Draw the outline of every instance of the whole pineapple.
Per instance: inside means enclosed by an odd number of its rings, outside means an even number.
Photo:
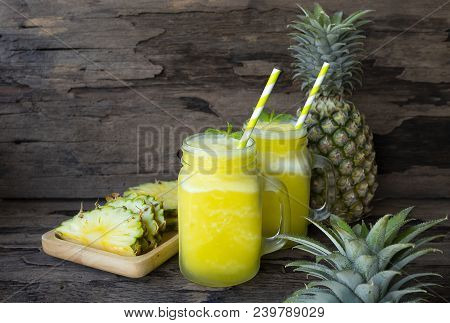
[[[416,239],[421,233],[447,219],[445,218],[422,223],[403,229],[404,225],[409,222],[407,218],[412,208],[408,208],[395,215],[387,215],[379,219],[370,229],[363,223],[351,227],[341,219],[335,216],[331,216],[331,229],[318,223],[310,221],[325,234],[337,250],[332,250],[315,240],[305,237],[284,236],[285,238],[298,243],[297,248],[315,256],[317,261],[296,261],[287,265],[295,267],[294,271],[304,272],[311,276],[319,279],[308,284],[306,288],[297,291],[285,301],[290,302],[340,302],[344,303],[377,302],[419,302],[423,300],[417,293],[427,293],[424,288],[436,284],[417,281],[417,278],[428,276],[440,276],[433,273],[424,273],[408,274],[402,269],[418,257],[441,250],[423,247],[427,243],[446,235],[438,235]]]
[[[361,84],[362,74],[361,62],[358,58],[362,50],[364,36],[359,28],[370,21],[362,19],[370,11],[358,11],[344,19],[342,12],[336,12],[330,18],[320,6],[316,4],[312,12],[301,8],[303,14],[297,16],[297,20],[289,26],[296,30],[291,35],[294,43],[290,48],[295,59],[294,68],[294,78],[302,81],[302,90],[310,90],[324,61],[330,63],[330,67],[305,123],[308,128],[309,147],[312,151],[328,158],[334,164],[336,176],[336,200],[332,208],[332,212],[350,222],[357,220],[370,210],[370,203],[377,188],[376,177],[377,170],[372,134],[363,117],[354,104],[347,100],[356,86]],[[325,199],[325,180],[320,172],[314,172],[312,182],[311,203],[314,208],[322,206]]]

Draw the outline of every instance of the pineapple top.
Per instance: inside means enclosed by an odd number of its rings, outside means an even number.
[[[360,27],[371,21],[362,18],[371,10],[358,11],[343,19],[343,12],[336,12],[330,18],[320,5],[316,4],[311,12],[300,7],[303,13],[297,16],[297,20],[289,26],[295,30],[291,35],[294,44],[290,46],[294,60],[294,78],[302,81],[302,90],[309,90],[313,85],[324,61],[330,63],[330,67],[326,77],[321,86],[321,94],[327,96],[338,96],[351,95],[354,88],[362,83],[362,64],[360,60],[360,55],[363,50],[363,41],[365,37]]]
[[[440,276],[433,273],[419,273],[410,275],[402,269],[420,256],[441,251],[425,245],[431,241],[445,236],[437,235],[426,237],[418,237],[425,231],[447,220],[447,218],[438,219],[412,225],[406,225],[411,221],[408,217],[413,207],[401,211],[394,215],[390,214],[381,217],[375,224],[368,226],[364,222],[357,224],[352,227],[342,219],[334,215],[330,215],[329,227],[310,220],[310,222],[326,235],[334,247],[331,249],[319,242],[307,237],[283,235],[280,236],[299,244],[293,248],[299,249],[316,256],[315,262],[302,260],[291,262],[288,266],[296,267],[294,271],[303,272],[320,280],[308,283],[307,288],[297,291],[286,301],[303,303],[308,302],[320,303],[325,302],[359,303],[400,302],[421,302],[423,298],[417,298],[419,293],[426,293],[425,287],[434,286],[434,283],[421,283],[417,278],[429,276]]]

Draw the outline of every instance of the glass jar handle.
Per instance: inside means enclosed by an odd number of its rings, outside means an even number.
[[[318,168],[323,170],[325,174],[326,188],[326,197],[325,202],[320,208],[311,210],[312,215],[311,218],[315,221],[322,221],[326,219],[330,216],[331,208],[336,198],[336,184],[335,179],[334,168],[331,162],[327,158],[317,154],[312,154],[313,162],[312,168]]]
[[[274,177],[264,175],[262,177],[264,181],[264,191],[274,192],[278,196],[280,205],[281,219],[280,226],[278,231],[273,237],[264,238],[263,243],[261,255],[263,255],[282,249],[286,243],[286,240],[278,238],[278,234],[285,234],[289,233],[290,225],[290,221],[291,215],[289,197],[287,189],[285,185],[281,181]]]

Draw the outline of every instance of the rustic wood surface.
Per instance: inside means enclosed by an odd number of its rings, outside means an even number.
[[[294,112],[300,101],[299,86],[291,82],[290,57],[287,48],[290,42],[286,27],[298,11],[295,0],[266,1],[216,0],[155,1],[137,0],[97,1],[1,0],[0,9],[0,197],[17,198],[94,198],[150,179],[175,177],[179,164],[176,155],[182,136],[206,126],[222,126],[227,120],[239,126],[248,116],[259,95],[268,74],[276,63],[285,71],[269,103],[280,111]],[[366,74],[364,86],[352,98],[365,115],[375,134],[380,186],[377,197],[404,198],[450,198],[450,148],[450,106],[449,31],[450,5],[445,0],[373,1],[367,0],[357,1],[331,0],[323,3],[329,11],[341,9],[348,13],[358,9],[375,9],[369,16],[375,22],[367,27],[367,55],[363,61]],[[145,146],[145,128],[152,127],[166,133],[164,149]],[[152,153],[153,159],[144,168],[146,150]],[[310,6],[314,1],[302,1],[303,5]],[[139,128],[144,131],[138,143]],[[139,164],[141,174],[135,174]]]
[[[298,11],[295,0],[215,0],[127,0],[105,1],[0,0],[0,199],[0,247],[0,300],[11,301],[89,302],[106,301],[169,302],[280,301],[305,282],[305,277],[282,267],[291,259],[302,256],[300,252],[284,251],[265,257],[259,274],[250,282],[233,288],[215,289],[201,287],[184,280],[179,272],[177,259],[173,258],[153,273],[141,279],[130,279],[54,259],[43,254],[40,248],[40,237],[45,232],[73,214],[78,209],[80,198],[96,198],[154,178],[175,178],[179,165],[176,153],[183,137],[208,126],[223,126],[227,120],[238,126],[248,117],[273,66],[278,65],[285,71],[273,93],[269,105],[281,112],[294,112],[301,101],[298,84],[291,82],[290,58],[287,48],[290,42],[286,27]],[[367,27],[367,54],[364,60],[365,82],[352,99],[364,114],[374,133],[380,184],[372,217],[395,211],[401,207],[417,205],[416,218],[428,219],[444,216],[450,208],[450,72],[449,37],[450,3],[444,0],[370,1],[331,0],[322,2],[326,10],[351,12],[360,9],[375,9],[369,16],[375,22]],[[446,253],[427,256],[414,263],[410,271],[435,271],[443,275],[442,287],[433,290],[433,302],[450,300],[449,226],[447,222],[431,231],[447,234],[446,238],[432,244]],[[309,7],[314,1],[300,1]]]
[[[51,257],[43,253],[40,246],[41,235],[78,211],[80,200],[30,201],[11,200],[0,202],[0,251],[1,259],[0,282],[0,301],[17,302],[280,302],[295,290],[301,288],[306,281],[304,275],[284,268],[284,265],[294,259],[304,258],[305,254],[299,251],[287,250],[274,253],[263,258],[259,274],[252,280],[244,284],[229,288],[206,288],[192,283],[183,278],[178,268],[178,258],[174,257],[150,274],[140,279],[132,279],[104,272]],[[444,286],[429,290],[431,302],[445,302],[450,299],[450,241],[449,236],[450,222],[447,221],[430,230],[430,234],[445,234],[445,238],[430,244],[434,247],[442,249],[444,254],[432,254],[415,261],[406,271],[411,272],[436,272],[444,276],[434,280]],[[413,205],[417,206],[413,214],[415,218],[423,220],[435,219],[445,216],[450,206],[450,200],[441,199],[429,200],[409,200],[388,199],[376,201],[372,218]],[[317,231],[311,230],[311,235],[316,238],[322,237]]]

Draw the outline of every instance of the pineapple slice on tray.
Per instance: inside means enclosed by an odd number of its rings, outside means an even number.
[[[134,256],[142,254],[155,248],[161,240],[162,233],[167,229],[174,230],[177,225],[177,211],[166,214],[161,202],[151,195],[141,191],[129,191],[125,197],[115,193],[106,197],[107,202],[103,205],[96,204],[96,209],[89,211],[81,211],[71,219],[63,222],[55,231],[56,236],[64,240],[125,256]]]
[[[146,228],[146,233],[145,237],[149,243],[152,250],[161,239],[161,233],[166,229],[166,222],[164,216],[164,211],[159,201],[157,201],[152,195],[132,193],[124,197],[120,197],[117,193],[106,197],[107,203],[103,206],[99,206],[100,210],[105,207],[124,208],[134,213],[139,214]]]
[[[125,197],[133,193],[142,194],[148,194],[155,197],[157,200],[162,202],[165,210],[177,210],[178,206],[177,195],[177,181],[176,180],[172,181],[156,181],[153,183],[145,183],[138,186],[129,188],[128,190],[123,193]]]
[[[125,256],[134,256],[146,251],[147,244],[144,237],[146,229],[139,215],[128,210],[124,209],[109,207],[103,207],[88,211],[81,211],[71,219],[63,222],[56,230],[56,236],[64,240]]]
[[[178,221],[177,217],[178,213],[177,211],[178,207],[177,187],[178,183],[175,179],[174,181],[158,181],[147,183],[142,184],[135,187],[130,188],[124,192],[124,197],[132,196],[130,195],[135,194],[141,195],[141,194],[154,196],[156,199],[162,203],[164,211],[164,215],[166,222],[167,230],[177,230]]]

